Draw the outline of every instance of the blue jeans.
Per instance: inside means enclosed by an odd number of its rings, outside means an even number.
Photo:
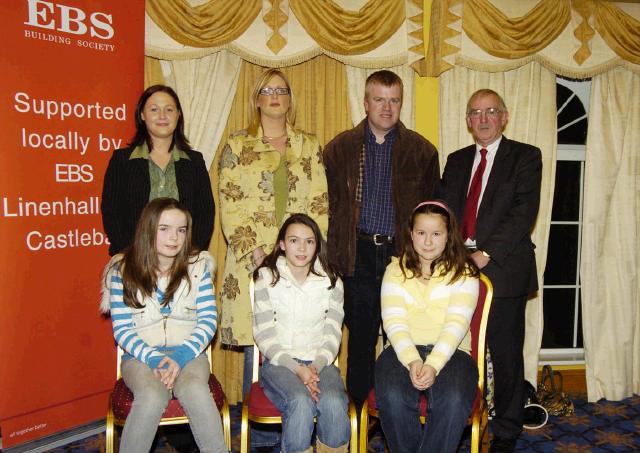
[[[260,383],[267,396],[282,414],[282,453],[305,451],[311,446],[312,435],[314,430],[314,417],[316,417],[317,438],[324,444],[332,448],[337,448],[348,443],[350,436],[350,423],[348,413],[348,399],[338,369],[333,365],[325,366],[320,373],[319,387],[320,391],[318,404],[314,402],[309,391],[296,374],[284,367],[273,365],[265,360],[262,365],[260,376]]]
[[[345,302],[344,300],[345,323],[349,330],[347,368],[347,389],[359,410],[374,384],[374,366],[376,359],[375,349],[378,340],[381,321],[381,304],[380,300],[381,284],[386,268],[395,252],[394,244],[390,243],[375,245],[372,241],[358,239],[356,245],[356,257],[355,268],[353,276],[344,278]]]
[[[456,452],[463,431],[471,411],[477,388],[478,372],[476,364],[472,357],[463,351],[457,350],[437,376],[433,385],[425,391],[428,403],[427,422],[423,429],[419,420],[419,400],[421,392],[413,387],[407,368],[400,363],[392,347],[387,347],[377,360],[375,386],[377,403],[382,427],[391,452],[396,453],[404,452],[439,453]],[[417,347],[423,360],[431,351],[432,345]]]

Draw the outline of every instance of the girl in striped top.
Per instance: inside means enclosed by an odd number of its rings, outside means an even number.
[[[479,289],[478,270],[468,256],[453,215],[445,204],[439,201],[425,201],[414,209],[407,229],[401,259],[394,258],[387,268],[382,282],[381,297],[383,326],[392,347],[384,350],[376,362],[375,387],[381,423],[391,452],[455,452],[475,397],[478,373],[476,364],[470,355],[470,340],[469,325],[476,306]],[[423,430],[419,420],[419,399],[422,392],[426,393],[429,411],[428,421]]]
[[[255,272],[255,298],[253,318],[253,330],[255,341],[264,358],[260,374],[260,384],[268,397],[282,413],[283,427],[281,447],[283,452],[313,452],[312,439],[315,417],[317,421],[316,452],[346,453],[350,434],[348,411],[348,400],[338,369],[332,364],[337,356],[341,339],[343,315],[343,285],[326,259],[326,244],[315,221],[305,214],[292,214],[281,227],[275,247]]]
[[[194,253],[191,245],[192,221],[189,211],[176,200],[169,198],[156,198],[145,207],[138,223],[133,244],[121,254],[114,256],[105,270],[102,310],[111,312],[114,338],[123,351],[121,373],[125,383],[134,395],[134,401],[124,427],[120,448],[121,452],[147,452],[151,447],[159,421],[172,395],[178,399],[188,415],[195,440],[201,452],[226,452],[220,416],[208,386],[210,367],[207,357],[203,352],[213,338],[217,324],[217,314],[212,280],[213,260],[207,252]]]

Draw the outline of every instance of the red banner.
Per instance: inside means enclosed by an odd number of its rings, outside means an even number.
[[[108,258],[106,237],[101,224],[100,199],[103,176],[112,150],[126,145],[134,130],[135,103],[143,88],[144,0],[3,0],[0,4],[0,124],[4,125],[0,139],[0,281],[0,424],[3,448],[15,445],[105,417],[108,394],[115,380],[115,352],[110,322],[98,314],[101,271]]]

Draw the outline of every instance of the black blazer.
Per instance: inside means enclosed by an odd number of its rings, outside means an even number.
[[[530,234],[535,224],[539,206],[541,185],[542,162],[540,149],[531,145],[510,140],[503,136],[496,155],[478,211],[476,230],[476,241],[478,249],[485,251],[492,257],[489,263],[482,271],[492,280],[495,297],[519,297],[536,291],[538,287],[534,247]],[[443,176],[436,192],[451,208],[460,222],[463,217],[467,194],[476,148],[475,144],[455,152],[448,156]]]
[[[147,159],[128,159],[135,148],[125,148],[114,151],[105,174],[101,206],[103,225],[110,242],[109,254],[113,255],[120,252],[132,242],[139,215],[149,200],[150,180]],[[193,246],[201,250],[207,250],[213,230],[214,204],[210,180],[202,154],[196,151],[190,150],[186,152],[191,160],[181,159],[175,163],[176,180],[180,201],[190,212],[193,218]]]

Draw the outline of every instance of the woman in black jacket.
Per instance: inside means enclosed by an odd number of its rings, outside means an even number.
[[[188,141],[184,134],[184,120],[178,96],[171,87],[155,85],[145,90],[139,100],[135,111],[136,133],[128,147],[114,151],[105,174],[101,205],[103,225],[110,242],[109,255],[115,255],[131,244],[138,219],[145,205],[151,200],[161,197],[177,198],[190,212],[193,218],[193,245],[202,251],[208,248],[213,229],[214,205],[209,176],[202,154],[191,149]]]

